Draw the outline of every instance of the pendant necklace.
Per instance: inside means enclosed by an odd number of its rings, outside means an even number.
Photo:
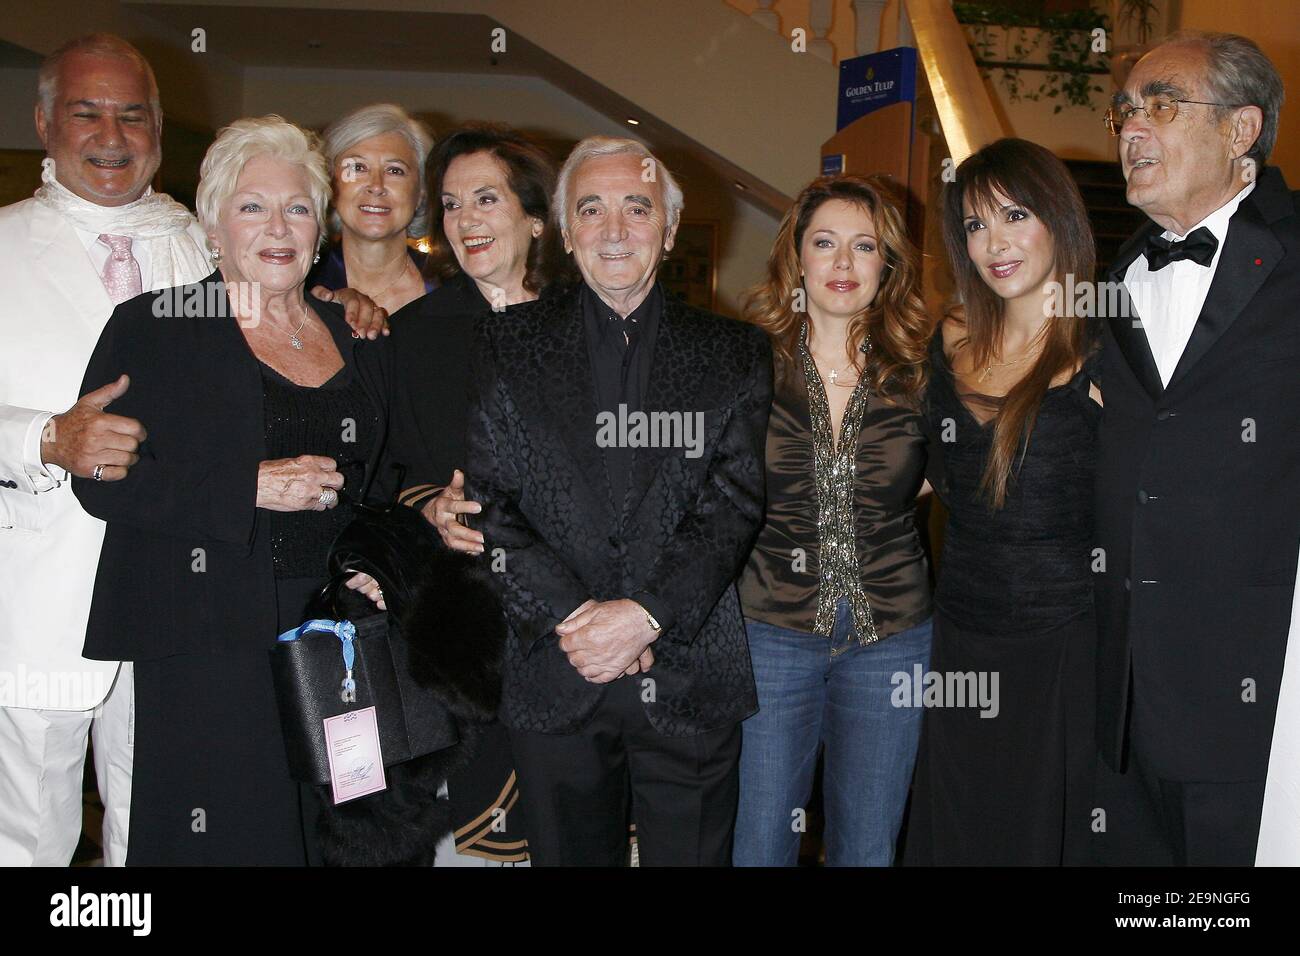
[[[291,332],[287,333],[289,336],[291,346],[297,350],[304,350],[304,345],[299,335],[306,323],[308,316],[306,309],[304,308],[303,316],[297,328]]]
[[[856,367],[856,362],[851,362],[842,369],[831,368],[827,375],[827,379],[832,386],[845,387],[855,387],[860,377],[861,373],[850,382],[840,383],[838,380],[841,374],[845,374]],[[865,355],[869,353],[871,344],[869,335],[859,346],[859,352]]]
[[[402,268],[399,271],[396,278],[383,289],[370,297],[373,301],[377,302],[399,282],[404,278],[408,271],[409,267],[413,264],[404,251]]]
[[[977,380],[977,384],[983,384],[986,380],[992,376],[994,368],[1009,367],[1019,364],[1025,360],[1028,356],[1024,356],[1011,362],[994,362],[988,364]]]
[[[1042,339],[1044,330],[1040,329],[1029,341],[1020,357],[1008,362],[989,362],[976,381],[977,385],[982,384],[992,377],[994,369],[1014,366],[1020,364],[1030,358],[1039,356],[1042,351]]]

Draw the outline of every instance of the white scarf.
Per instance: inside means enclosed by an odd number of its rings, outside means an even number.
[[[55,178],[55,161],[48,157],[42,161],[42,186],[35,192],[35,198],[80,229],[90,233],[128,236],[134,241],[148,241],[153,289],[162,289],[199,282],[214,271],[214,266],[206,252],[187,231],[196,221],[185,207],[165,194],[150,193],[129,204],[118,206],[103,206],[92,203],[72,193]]]

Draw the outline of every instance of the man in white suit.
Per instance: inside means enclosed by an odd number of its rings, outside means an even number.
[[[125,862],[132,761],[132,676],[130,664],[86,660],[80,655],[104,526],[81,509],[71,490],[69,475],[115,480],[124,476],[145,433],[140,422],[103,411],[130,386],[125,376],[79,398],[78,391],[89,356],[116,303],[143,291],[200,281],[213,270],[200,229],[187,209],[148,188],[160,162],[161,113],[156,82],[147,62],[133,47],[116,37],[100,35],[74,40],[42,65],[35,124],[47,151],[43,185],[35,197],[0,210],[0,865],[67,865],[81,833],[82,777],[88,732],[93,733],[96,772],[104,806],[104,858],[110,866]]]

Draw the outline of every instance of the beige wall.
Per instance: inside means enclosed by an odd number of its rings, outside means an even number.
[[[568,145],[585,136],[594,134],[627,136],[632,128],[614,121],[539,79],[507,76],[406,73],[347,70],[307,70],[251,68],[245,72],[243,110],[246,116],[277,112],[300,124],[320,128],[354,107],[382,100],[396,102],[442,131],[471,119],[501,122],[524,129],[548,141]],[[741,290],[759,279],[778,221],[738,198],[731,184],[722,182],[705,166],[681,154],[666,152],[661,156],[681,182],[686,200],[685,218],[715,220],[719,223],[718,311],[735,315]]]
[[[1001,82],[995,79],[985,83],[1003,127],[1008,133],[1043,144],[1061,157],[1071,159],[1114,160],[1113,145],[1101,122],[1111,85],[1109,76],[1097,76],[1098,83],[1106,89],[1105,94],[1093,94],[1094,108],[1067,106],[1054,115],[1051,103],[1024,100],[1012,102]],[[833,5],[833,21],[828,35],[839,58],[855,56],[855,17],[849,0],[837,0]],[[776,0],[771,9],[779,16],[781,33],[787,38],[794,26],[808,27],[809,0]],[[723,0],[730,6],[747,16],[758,8],[757,0]],[[1041,80],[1044,74],[1034,71],[1024,71],[1022,83],[1033,89]],[[884,13],[884,19],[896,11],[892,7]]]
[[[1158,0],[1155,21],[1158,35],[1164,27],[1241,32],[1255,40],[1278,67],[1288,91],[1288,102],[1283,111],[1279,141],[1272,160],[1293,184],[1300,183],[1300,0]],[[1001,121],[1009,133],[1044,145],[1063,158],[1114,161],[1114,140],[1105,132],[1101,119],[1113,85],[1108,75],[1096,77],[1106,93],[1093,93],[1094,108],[1069,106],[1054,114],[1049,103],[1026,101],[1012,102],[998,80],[986,83]],[[836,0],[829,37],[840,57],[854,55],[854,17],[848,0]],[[794,26],[808,27],[809,0],[775,0],[771,8],[779,16],[781,31],[787,38]],[[747,16],[759,7],[756,0],[723,0],[729,6]],[[1126,24],[1121,34],[1112,37],[1112,42],[1124,43],[1133,41],[1131,25]],[[1026,71],[1022,82],[1036,86],[1041,73]]]
[[[1177,15],[1180,28],[1243,33],[1255,41],[1274,63],[1281,73],[1287,95],[1281,118],[1278,142],[1270,161],[1281,169],[1292,189],[1300,188],[1300,2],[1294,0],[1192,0],[1182,0]]]
[[[162,26],[159,22],[113,0],[44,0],[24,5],[9,3],[0,19],[0,38],[44,56],[75,36],[97,31],[113,32],[136,44],[150,61],[159,84],[164,110],[169,116],[185,125],[211,127],[230,121],[237,114],[242,97],[240,67],[215,52],[191,53],[189,34]]]
[[[1116,161],[1115,142],[1103,126],[1103,118],[1113,87],[1110,76],[1097,75],[1095,84],[1104,87],[1105,93],[1092,93],[1092,107],[1065,105],[1059,113],[1054,113],[1051,101],[1011,100],[995,71],[994,76],[984,82],[998,116],[1008,134],[1041,144],[1063,159]],[[1036,71],[1022,71],[1022,87],[1036,89],[1044,74]]]
[[[808,53],[796,54],[780,39],[717,0],[605,0],[577,3],[480,0],[475,7],[615,92],[786,196],[793,197],[816,171],[819,146],[834,133],[837,68]],[[394,6],[413,1],[437,10],[464,0],[385,0]],[[628,38],[625,43],[603,38]]]
[[[1177,0],[1167,6],[1167,22],[1162,9],[1156,23],[1168,23],[1170,30],[1182,28],[1241,33],[1255,41],[1278,67],[1287,91],[1287,102],[1282,111],[1278,144],[1270,161],[1281,169],[1295,189],[1300,181],[1300,0]],[[1097,81],[1107,92],[1093,94],[1094,108],[1068,106],[1054,115],[1050,104],[1029,101],[1011,102],[999,80],[985,82],[1003,125],[1011,134],[1043,144],[1063,158],[1115,160],[1115,142],[1103,128],[1102,119],[1113,84],[1109,76],[1097,76]],[[1041,73],[1025,71],[1021,77],[1024,84],[1036,86]],[[1126,34],[1117,38],[1121,43],[1132,38]]]
[[[856,18],[849,0],[836,0],[832,5],[832,21],[826,37],[834,47],[837,60],[856,56]],[[778,15],[781,33],[788,39],[796,27],[803,27],[810,39],[813,33],[809,18],[810,0],[775,0],[771,8]],[[760,6],[755,0],[723,0],[726,4],[748,16]]]

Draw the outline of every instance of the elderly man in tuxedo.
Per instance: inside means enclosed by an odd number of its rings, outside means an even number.
[[[502,596],[511,634],[505,650],[502,719],[510,730],[534,864],[618,865],[626,859],[629,802],[634,810],[642,865],[727,865],[737,800],[740,723],[757,705],[735,582],[764,512],[764,435],[771,396],[771,351],[760,329],[689,307],[655,281],[664,254],[672,247],[683,204],[681,192],[668,170],[637,142],[596,137],[577,144],[562,169],[552,209],[584,281],[567,290],[490,316],[479,327],[469,439],[467,495],[482,505],[475,524],[484,534],[489,577]]]
[[[1123,863],[1248,865],[1253,862],[1294,588],[1300,523],[1300,204],[1277,169],[1266,165],[1277,135],[1283,88],[1276,69],[1252,41],[1235,35],[1183,33],[1171,37],[1138,61],[1108,115],[1131,202],[1152,219],[1121,251],[1107,277],[1129,289],[1133,313],[1107,321],[1101,373],[1105,407],[1100,433],[1096,515],[1105,571],[1096,576],[1100,628],[1099,739],[1105,759],[1121,775],[1103,778],[1104,860]]]
[[[118,481],[135,462],[146,425],[105,410],[130,387],[126,375],[77,397],[88,359],[115,305],[145,291],[199,282],[213,271],[202,230],[186,208],[149,187],[161,161],[162,114],[156,80],[148,63],[134,47],[114,35],[96,34],[71,41],[49,56],[40,68],[35,122],[46,151],[41,185],[33,198],[0,209],[0,583],[0,865],[67,865],[81,833],[82,773],[90,734],[104,813],[103,848],[107,865],[125,863],[132,763],[132,666],[86,659],[82,651],[104,525],[84,512],[71,491],[69,476]],[[347,294],[354,324],[373,337],[385,316],[362,297]]]

